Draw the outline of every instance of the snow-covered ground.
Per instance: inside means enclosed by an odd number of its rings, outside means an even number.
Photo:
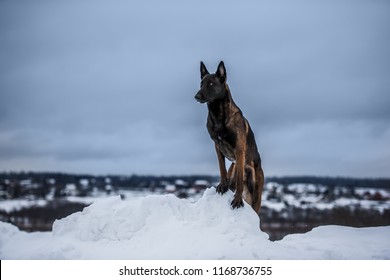
[[[206,190],[201,198],[195,202],[185,199],[179,199],[173,195],[152,195],[123,200],[118,196],[99,200],[83,210],[55,222],[51,232],[42,232],[28,233],[20,231],[13,225],[0,222],[0,259],[7,259],[390,259],[390,226],[360,229],[340,226],[325,226],[316,228],[309,233],[289,235],[280,241],[270,242],[267,234],[260,231],[258,217],[248,205],[237,210],[232,210],[230,204],[233,194],[229,192],[223,196],[217,195],[214,188]]]

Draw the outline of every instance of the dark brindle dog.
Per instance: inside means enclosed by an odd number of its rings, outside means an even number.
[[[216,190],[218,193],[223,194],[229,189],[235,192],[234,198],[231,204],[233,208],[238,208],[243,206],[242,197],[259,214],[264,180],[264,175],[261,166],[261,159],[256,146],[254,135],[247,120],[243,116],[242,112],[234,102],[226,81],[226,70],[223,62],[221,60],[215,74],[210,74],[202,61],[200,66],[201,78],[201,87],[195,97],[198,102],[203,103],[207,102],[208,108],[207,129],[214,143],[219,163],[221,181]],[[229,159],[232,163],[228,171],[226,171],[225,158]]]

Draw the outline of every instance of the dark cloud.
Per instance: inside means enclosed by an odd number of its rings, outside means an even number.
[[[388,52],[390,44],[390,5],[385,1],[293,1],[248,1],[244,3],[233,1],[183,1],[168,0],[162,5],[160,1],[117,1],[110,3],[99,1],[1,1],[0,7],[0,169],[51,170],[100,173],[150,173],[165,174],[218,173],[213,145],[205,128],[207,108],[196,103],[193,98],[199,86],[199,61],[203,60],[213,72],[222,58],[227,66],[229,84],[236,101],[250,121],[260,147],[267,175],[301,174],[362,176],[388,176],[390,128],[390,56]]]

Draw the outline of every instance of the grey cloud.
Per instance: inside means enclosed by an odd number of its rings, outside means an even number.
[[[390,79],[390,56],[388,52],[390,41],[390,5],[385,1],[294,1],[248,1],[244,3],[233,1],[180,1],[168,0],[161,6],[161,1],[116,1],[112,3],[97,1],[17,1],[1,1],[0,9],[0,169],[54,169],[90,172],[193,173],[218,173],[213,147],[205,127],[207,109],[192,99],[199,87],[199,61],[203,60],[212,72],[220,60],[224,60],[228,73],[228,80],[233,96],[255,131],[268,174],[317,174],[367,176],[389,176],[383,166],[390,162],[387,145],[390,117]]]

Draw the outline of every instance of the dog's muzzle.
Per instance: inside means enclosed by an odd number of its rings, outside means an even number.
[[[205,103],[206,101],[203,97],[201,93],[202,92],[198,92],[195,96],[196,101],[201,103]]]

